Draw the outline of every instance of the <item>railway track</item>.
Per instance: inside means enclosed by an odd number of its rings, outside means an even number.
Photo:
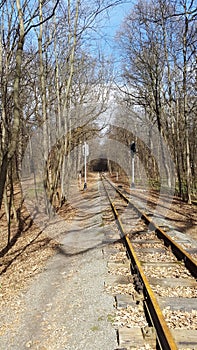
[[[144,313],[147,321],[146,334],[148,329],[154,330],[155,338],[151,344],[151,349],[161,349],[165,350],[184,349],[197,349],[197,273],[197,262],[194,256],[190,255],[180,244],[175,241],[161,228],[156,224],[143,212],[133,204],[128,196],[126,195],[108,179],[102,175],[102,182],[116,221],[120,234],[123,243],[126,248],[130,263],[131,275],[136,291],[141,297]],[[129,344],[129,340],[124,343]],[[138,297],[135,302],[138,303]],[[143,341],[146,342],[146,336]]]

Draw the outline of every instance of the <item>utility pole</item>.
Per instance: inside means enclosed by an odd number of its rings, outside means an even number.
[[[136,146],[134,141],[133,141],[130,146],[131,151],[132,163],[132,179],[131,188],[135,188],[135,167],[134,169],[135,164],[135,160]]]
[[[87,188],[87,165],[86,165],[88,154],[89,156],[89,147],[87,143],[85,141],[83,147],[84,163],[84,190],[88,189]]]

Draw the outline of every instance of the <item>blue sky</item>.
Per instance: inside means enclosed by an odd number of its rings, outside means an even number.
[[[108,55],[113,52],[114,46],[114,37],[116,33],[119,29],[125,17],[130,11],[135,0],[131,0],[124,4],[118,5],[113,8],[109,8],[107,12],[102,12],[96,19],[93,29],[88,34],[90,40],[89,44],[93,50],[98,50],[98,46],[101,51],[105,51],[105,54]]]
[[[120,65],[120,53],[117,43],[114,38],[121,25],[125,18],[132,10],[134,3],[136,3],[136,0],[131,0],[124,3],[125,4],[118,5],[113,8],[109,8],[107,12],[102,12],[96,19],[94,24],[87,33],[86,40],[84,40],[84,48],[86,52],[93,56],[97,59],[99,55],[104,56],[105,60],[109,60],[113,62],[114,67],[116,71],[119,71]]]
[[[119,29],[121,25],[121,24],[126,16],[130,11],[132,7],[132,5],[134,1],[130,1],[129,3],[116,6],[115,8],[109,10],[107,15],[103,18],[103,27],[101,31],[103,35],[102,46],[104,49],[106,54],[108,54],[113,53],[114,49],[114,37]]]

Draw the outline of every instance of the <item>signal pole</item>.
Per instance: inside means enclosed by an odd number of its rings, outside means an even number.
[[[88,154],[89,156],[89,147],[87,143],[85,141],[83,147],[84,163],[84,190],[88,189],[87,188],[87,165],[86,165]]]
[[[136,146],[134,141],[133,141],[130,146],[131,152],[132,162],[131,166],[132,164],[132,179],[131,188],[135,188],[135,156],[134,158],[136,151]]]

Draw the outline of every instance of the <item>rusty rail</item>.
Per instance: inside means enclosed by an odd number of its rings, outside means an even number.
[[[145,298],[144,303],[145,306],[148,311],[151,322],[155,329],[157,334],[157,340],[159,349],[166,350],[178,350],[177,346],[165,320],[161,310],[154,293],[145,275],[142,267],[129,238],[127,234],[125,234],[123,226],[117,210],[103,181],[104,188],[108,198],[118,226],[120,233],[122,239],[126,247],[128,255],[129,255],[133,269],[137,272],[139,278],[143,285],[143,290]],[[118,189],[105,177],[103,177],[121,196],[127,203],[131,205],[130,200]],[[150,219],[144,214],[143,219],[150,223]],[[141,211],[133,206],[133,203],[132,206],[137,211],[140,216],[142,216]],[[155,231],[158,231],[161,235],[160,229],[152,223],[154,225]]]
[[[189,270],[193,277],[197,278],[197,261],[186,251],[167,234],[162,228],[157,225],[144,213],[131,202],[131,200],[124,195],[109,179],[104,176],[103,176],[105,179],[114,189],[136,212],[144,221],[156,234],[158,238],[163,240],[167,246],[170,246],[172,251],[177,258],[179,260],[183,260],[186,267]]]

